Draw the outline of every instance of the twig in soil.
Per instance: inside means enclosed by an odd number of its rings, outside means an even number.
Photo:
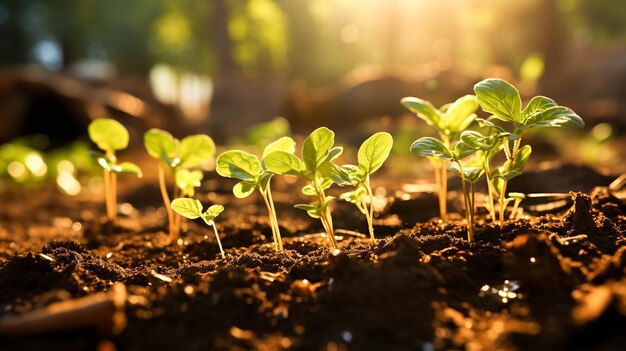
[[[73,330],[88,327],[97,327],[116,333],[121,332],[125,326],[126,320],[124,310],[126,298],[126,290],[124,284],[116,282],[108,292],[51,304],[52,305],[17,316],[8,316],[0,319],[0,335],[28,335]]]

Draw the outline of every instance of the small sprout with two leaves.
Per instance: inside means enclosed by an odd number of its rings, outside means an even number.
[[[477,149],[470,147],[462,141],[456,143],[453,149],[446,147],[443,142],[435,138],[429,137],[424,137],[415,141],[411,146],[411,152],[416,155],[436,158],[453,163],[448,168],[461,177],[462,190],[464,197],[464,201],[468,231],[468,240],[473,242],[474,238],[474,185],[484,172],[484,168],[479,164],[465,165],[461,164],[461,160],[477,151]],[[469,193],[467,187],[466,182],[469,183]]]
[[[438,109],[428,101],[413,97],[405,97],[400,101],[406,108],[415,113],[428,124],[437,129],[442,143],[446,148],[450,148],[452,142],[458,141],[461,134],[476,118],[475,112],[478,108],[478,104],[475,96],[471,95],[466,95],[456,100],[455,102],[447,104]],[[435,175],[435,180],[438,190],[438,194],[440,214],[441,218],[447,218],[447,161],[439,158],[429,158],[434,167]]]
[[[129,162],[124,162],[118,163],[115,152],[127,148],[129,141],[129,134],[126,128],[120,123],[115,120],[106,118],[93,120],[88,127],[88,133],[91,139],[105,154],[98,154],[98,164],[103,168],[105,201],[107,218],[110,222],[114,222],[117,217],[117,173],[131,173],[141,178],[142,174],[141,169],[133,163]]]
[[[352,203],[365,215],[372,245],[375,243],[375,239],[373,226],[374,204],[374,198],[370,183],[370,175],[379,169],[388,157],[393,145],[393,137],[388,133],[384,132],[380,132],[373,135],[363,142],[358,151],[358,165],[345,165],[342,167],[348,174],[349,184],[357,188],[353,191],[341,194],[340,198]]]
[[[507,159],[502,166],[492,170],[487,159],[487,180],[489,184],[489,189],[494,189],[499,198],[499,219],[500,227],[503,228],[505,222],[506,196],[507,184],[509,180],[521,174],[532,150],[529,145],[521,146],[523,132],[540,127],[562,127],[583,128],[585,123],[572,109],[562,106],[558,106],[554,100],[543,96],[534,96],[522,110],[522,101],[518,90],[511,84],[501,79],[489,78],[478,83],[473,87],[478,101],[484,111],[493,115],[488,120],[478,120],[481,125],[488,128],[489,134],[499,136],[501,146]],[[502,127],[496,124],[496,120],[511,124],[513,128],[513,132],[508,132]],[[512,148],[509,142],[513,143]],[[496,207],[492,204],[491,208]]]
[[[264,163],[267,170],[272,173],[302,178],[309,182],[301,191],[306,195],[313,196],[317,199],[311,203],[294,205],[296,208],[307,211],[308,215],[321,221],[329,241],[330,249],[339,249],[334,233],[332,218],[329,205],[333,197],[325,195],[325,191],[334,184],[344,184],[349,181],[347,172],[332,162],[343,152],[343,147],[334,147],[334,132],[325,127],[320,127],[312,132],[305,140],[301,152],[302,159],[289,152],[281,150],[271,152],[264,157]]]
[[[201,218],[209,226],[213,228],[222,258],[225,258],[225,254],[223,249],[215,223],[215,219],[220,213],[224,211],[224,207],[218,204],[210,206],[206,211],[203,211],[203,207],[199,200],[190,198],[176,198],[171,203],[171,208],[177,213],[189,219],[194,219]]]
[[[170,206],[170,197],[167,190],[165,168],[169,169],[174,181],[173,192],[173,197],[186,196],[192,196],[202,179],[202,172],[198,170],[192,170],[211,160],[216,150],[214,142],[209,136],[202,134],[188,136],[180,140],[173,137],[169,132],[154,128],[147,131],[144,135],[144,143],[148,154],[159,161],[159,186],[164,205],[167,210],[170,242],[174,242],[179,238],[182,217],[173,211]]]
[[[234,195],[238,198],[244,198],[250,195],[254,190],[258,190],[262,197],[267,208],[272,232],[273,236],[274,248],[277,252],[283,252],[283,245],[270,185],[271,179],[274,174],[268,171],[266,165],[265,160],[268,155],[276,151],[284,152],[292,155],[295,151],[295,141],[289,137],[283,137],[266,146],[261,160],[255,155],[239,150],[233,150],[225,152],[218,156],[216,163],[216,171],[221,176],[240,180],[233,188]]]

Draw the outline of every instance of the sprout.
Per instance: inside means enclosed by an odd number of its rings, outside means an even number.
[[[509,218],[511,219],[515,219],[517,217],[519,205],[526,197],[526,195],[522,193],[516,192],[511,192],[508,194],[509,196],[507,203],[510,201],[514,201],[514,204]]]
[[[406,108],[415,113],[428,124],[434,127],[438,130],[441,141],[446,148],[450,148],[452,142],[457,140],[462,132],[473,122],[476,117],[475,112],[478,108],[478,104],[475,96],[471,95],[467,95],[458,99],[453,103],[444,105],[439,109],[436,108],[428,101],[413,97],[405,97],[400,101]],[[434,158],[430,158],[435,170],[435,180],[438,190],[439,205],[441,218],[447,218],[447,161],[442,159]]]
[[[125,162],[117,163],[117,159],[115,155],[115,151],[126,149],[129,142],[129,135],[127,129],[120,123],[112,119],[103,118],[92,121],[87,129],[91,140],[105,153],[99,155],[97,160],[99,165],[103,168],[105,199],[107,218],[110,222],[115,222],[117,215],[117,173],[131,173],[141,178],[142,174],[141,169],[136,165],[130,162]]]
[[[233,188],[234,195],[238,198],[244,198],[248,196],[256,189],[262,196],[268,211],[274,244],[274,249],[278,252],[283,252],[283,245],[271,191],[270,184],[271,179],[274,174],[268,171],[265,162],[266,156],[273,152],[279,151],[294,155],[295,149],[295,141],[289,137],[283,137],[266,146],[263,153],[263,158],[259,161],[257,156],[243,151],[237,150],[228,151],[221,154],[217,159],[216,164],[216,170],[221,176],[241,180]]]
[[[454,149],[450,149],[444,145],[443,141],[430,137],[423,137],[414,142],[411,146],[411,151],[414,155],[432,157],[446,161],[452,162],[449,169],[461,177],[462,190],[464,197],[464,201],[468,231],[468,241],[474,241],[474,185],[484,172],[484,168],[479,165],[472,167],[464,167],[460,160],[478,151],[461,141],[456,143]],[[466,182],[470,184],[468,193]]]
[[[358,166],[350,165],[343,166],[343,168],[348,174],[349,183],[357,188],[356,190],[342,194],[341,198],[356,205],[359,210],[365,215],[367,222],[372,245],[375,241],[373,226],[374,199],[370,183],[370,175],[380,168],[388,157],[393,145],[393,137],[388,133],[384,132],[380,132],[373,135],[364,142],[359,149],[358,154]]]
[[[165,173],[165,168],[169,169],[174,180],[173,197],[186,196],[192,196],[195,191],[194,188],[199,186],[202,178],[202,171],[189,171],[209,161],[215,153],[215,144],[209,136],[201,134],[189,136],[181,140],[174,138],[169,132],[155,128],[147,131],[144,135],[144,142],[147,152],[154,158],[159,160],[159,186],[161,194],[168,216],[170,242],[175,242],[179,236],[182,218],[170,209],[170,199],[167,189]]]
[[[224,210],[223,206],[218,204],[210,206],[207,210],[203,212],[203,207],[199,200],[188,198],[176,198],[171,203],[171,208],[177,213],[189,219],[193,219],[202,218],[205,223],[213,228],[222,258],[225,258],[225,254],[223,249],[215,223],[215,218]]]
[[[343,153],[343,147],[333,147],[334,141],[334,132],[325,127],[321,127],[312,132],[305,140],[301,152],[302,159],[289,152],[281,150],[273,151],[264,156],[264,163],[267,170],[272,173],[300,177],[310,182],[301,191],[306,195],[317,197],[315,202],[307,204],[301,204],[295,205],[296,208],[307,211],[309,216],[320,219],[328,237],[330,248],[335,249],[339,248],[335,238],[331,213],[329,205],[334,197],[326,196],[325,191],[334,184],[345,184],[349,181],[347,172],[331,162]]]
[[[506,156],[506,160],[502,166],[492,170],[489,166],[489,157],[486,161],[489,188],[494,190],[499,196],[499,216],[500,228],[503,228],[505,221],[504,215],[507,202],[505,197],[508,181],[521,174],[532,150],[529,145],[521,146],[522,135],[524,131],[540,127],[563,127],[584,128],[584,121],[574,111],[566,107],[558,106],[552,99],[542,96],[536,96],[532,98],[526,107],[522,109],[522,104],[519,92],[514,86],[504,80],[491,78],[481,81],[474,86],[474,90],[479,103],[484,111],[494,115],[488,120],[479,120],[480,125],[489,128],[489,135],[495,135],[500,139],[498,148],[502,148]],[[513,125],[513,132],[508,132],[503,128],[494,123],[495,119]],[[513,142],[512,147],[509,142]]]

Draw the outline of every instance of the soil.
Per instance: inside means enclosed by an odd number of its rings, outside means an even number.
[[[519,177],[515,191],[574,191],[564,204],[543,206],[507,223],[502,230],[485,213],[479,212],[475,243],[466,242],[466,230],[456,212],[444,221],[437,219],[436,197],[431,193],[396,193],[382,198],[387,202],[374,224],[378,240],[375,245],[353,231],[365,233],[364,219],[351,205],[335,202],[333,215],[340,240],[340,251],[330,251],[319,234],[321,225],[291,207],[298,195],[296,184],[276,183],[275,197],[286,251],[275,254],[270,243],[272,233],[261,201],[257,196],[235,201],[225,180],[205,182],[203,203],[221,202],[227,208],[218,223],[227,257],[221,258],[213,233],[199,222],[189,222],[178,244],[165,245],[164,216],[153,188],[130,189],[121,197],[138,208],[122,203],[118,224],[112,228],[101,224],[102,205],[91,198],[65,198],[52,189],[0,193],[0,315],[5,317],[24,314],[50,304],[109,291],[117,281],[124,284],[128,293],[125,310],[127,326],[118,334],[97,327],[28,336],[0,335],[0,350],[193,350],[220,349],[243,350],[416,350],[453,349],[484,350],[623,350],[626,346],[626,203],[610,194],[605,186],[613,179],[580,167],[564,166],[542,176],[532,172]],[[541,184],[551,184],[549,189],[535,189]],[[452,212],[460,205],[451,201]],[[392,189],[399,183],[388,181]]]

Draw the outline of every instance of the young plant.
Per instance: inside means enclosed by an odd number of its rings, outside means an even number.
[[[493,115],[489,120],[479,120],[481,124],[490,128],[493,135],[499,135],[506,158],[506,160],[502,166],[489,172],[488,177],[499,197],[499,216],[500,228],[502,229],[506,220],[504,216],[506,205],[506,193],[508,181],[521,174],[531,152],[530,146],[521,146],[523,132],[540,127],[563,127],[584,128],[584,121],[572,110],[563,106],[558,106],[554,100],[543,96],[534,96],[523,110],[519,91],[512,85],[504,80],[491,78],[481,81],[474,86],[474,90],[479,103],[484,111]],[[513,132],[508,132],[493,122],[494,118],[513,126]]]
[[[213,228],[222,258],[225,258],[225,254],[223,249],[215,223],[215,218],[224,210],[223,206],[218,204],[210,206],[207,210],[203,212],[203,207],[199,200],[188,198],[176,198],[171,203],[171,208],[177,213],[189,219],[193,219],[202,218],[207,225]]]
[[[388,133],[384,132],[380,132],[373,135],[363,142],[358,151],[358,166],[352,165],[346,165],[342,168],[347,171],[350,185],[355,186],[355,190],[341,195],[341,198],[356,205],[360,211],[365,215],[372,244],[375,244],[375,239],[373,225],[374,203],[374,198],[370,183],[370,175],[379,169],[388,157],[393,145],[393,137]]]
[[[450,148],[452,142],[457,141],[461,133],[473,122],[476,117],[475,111],[479,108],[475,95],[467,95],[458,99],[453,103],[444,105],[439,110],[428,101],[413,97],[405,97],[400,101],[406,108],[415,113],[428,124],[437,129],[442,143],[446,148]],[[435,180],[438,190],[438,194],[440,213],[441,218],[447,218],[447,161],[435,158],[430,158],[435,172]]]
[[[267,170],[272,173],[300,177],[309,182],[301,191],[306,195],[313,196],[317,199],[309,204],[301,204],[295,205],[296,208],[307,211],[308,215],[313,218],[320,219],[327,235],[329,242],[329,246],[333,249],[337,249],[338,245],[335,238],[331,213],[329,205],[333,197],[325,195],[325,190],[336,183],[342,184],[348,181],[348,176],[346,172],[332,162],[343,152],[343,147],[333,147],[334,141],[334,132],[325,127],[321,127],[312,132],[305,140],[301,152],[302,159],[289,152],[281,150],[271,152],[264,157],[264,163]]]
[[[210,160],[215,152],[215,144],[209,136],[201,134],[189,136],[181,140],[174,138],[169,132],[155,128],[147,131],[144,135],[144,142],[147,152],[154,158],[159,160],[159,186],[164,205],[167,210],[170,242],[178,240],[182,218],[170,208],[170,197],[167,190],[165,171],[167,168],[174,179],[173,196],[175,198],[189,194],[202,178],[198,173],[188,171]]]
[[[518,209],[520,204],[526,197],[526,195],[522,193],[516,192],[510,192],[509,195],[509,199],[508,197],[507,202],[513,201],[514,202],[509,219],[514,219],[517,217],[518,213]]]
[[[266,146],[261,160],[255,155],[239,150],[234,150],[225,152],[218,156],[216,163],[216,171],[220,176],[241,180],[233,188],[234,195],[238,198],[244,198],[250,195],[254,190],[258,190],[264,201],[268,211],[274,244],[274,249],[278,252],[283,252],[283,245],[274,204],[271,191],[270,183],[271,179],[274,174],[268,171],[265,162],[266,156],[275,151],[280,151],[291,154],[295,153],[295,141],[289,137],[283,137]]]
[[[474,241],[474,197],[473,186],[485,170],[481,167],[468,167],[466,170],[460,161],[478,150],[470,147],[462,141],[456,143],[455,147],[451,149],[445,146],[443,142],[435,138],[429,137],[424,137],[415,141],[411,146],[411,152],[416,155],[430,157],[440,159],[452,163],[450,169],[461,177],[462,190],[464,197],[465,210],[468,229],[468,241]],[[468,191],[466,183],[469,181],[471,194]]]
[[[120,123],[112,119],[103,118],[92,121],[88,127],[88,131],[90,138],[105,154],[98,154],[98,163],[103,169],[105,201],[107,218],[110,222],[115,222],[117,215],[117,173],[131,173],[141,178],[142,174],[141,169],[136,165],[130,162],[118,162],[115,152],[127,148],[129,141],[129,135],[127,129]]]

